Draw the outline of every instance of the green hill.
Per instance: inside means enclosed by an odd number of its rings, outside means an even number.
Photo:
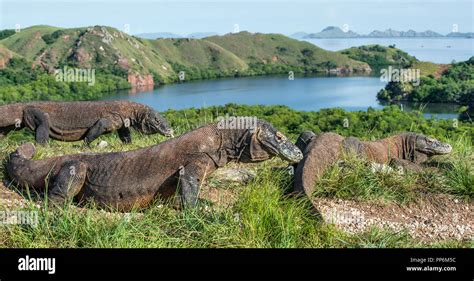
[[[42,26],[35,26],[24,30],[1,41],[0,42],[7,48],[14,51],[35,64],[41,66],[51,73],[53,69],[68,65],[84,68],[93,68],[117,74],[136,73],[143,75],[150,74],[152,70],[166,77],[171,76],[171,73],[162,70],[162,65],[170,67],[162,57],[154,53],[149,43],[123,33],[113,28],[98,26],[84,28],[64,29]]]
[[[322,72],[337,73],[368,72],[372,70],[367,63],[354,60],[343,54],[324,50],[307,42],[300,41],[276,34],[253,34],[245,32],[195,39],[186,38],[149,40],[131,36],[111,27],[99,26],[66,29],[48,26],[34,26],[17,33],[5,32],[4,39],[0,40],[0,103],[35,100],[88,100],[101,98],[120,89],[140,86],[178,82],[180,72],[184,72],[186,81],[200,79],[287,73],[291,70],[295,73],[309,73]],[[85,83],[70,83],[56,80],[53,73],[57,70],[65,67],[94,70],[96,81],[92,86]]]
[[[423,77],[430,76],[430,75],[435,77],[436,78],[440,78],[443,72],[450,68],[452,64],[438,64],[430,62],[422,61],[417,61],[411,65],[411,68],[418,69],[420,69],[420,75]]]
[[[351,47],[351,48],[339,51],[339,53],[346,55],[350,58],[359,61],[365,62],[373,68],[377,68],[389,65],[398,65],[403,67],[407,67],[418,61],[416,58],[401,50],[394,47],[395,46],[386,47],[379,45],[366,45],[358,47]]]
[[[12,52],[6,48],[4,46],[0,45],[0,69],[6,67],[8,61],[14,56],[13,52]]]
[[[270,64],[282,66],[292,66],[307,70],[316,71],[325,71],[328,69],[338,69],[348,71],[370,71],[370,68],[364,63],[348,58],[346,55],[324,50],[308,42],[295,40],[280,34],[265,34],[257,33],[241,32],[236,34],[229,34],[222,36],[214,36],[205,38],[205,40],[213,42],[232,52],[250,64],[254,65],[265,65]]]
[[[41,26],[35,26],[21,30],[21,32],[16,33],[0,41],[2,45],[11,50],[19,54],[25,58],[34,61],[39,55],[47,46],[46,42],[41,37],[45,35],[51,34],[57,30],[59,30],[59,28],[48,26]]]
[[[41,67],[49,72],[66,65],[82,68],[94,68],[103,72],[127,78],[132,82],[131,76],[147,77],[159,82],[168,83],[176,81],[179,71],[186,71],[189,79],[199,79],[226,76],[282,73],[292,70],[296,72],[310,72],[333,71],[338,72],[371,71],[367,64],[349,58],[345,55],[324,50],[309,43],[296,40],[277,34],[253,34],[246,32],[221,36],[214,36],[203,39],[163,39],[151,40],[138,38],[124,33],[114,28],[102,26],[66,29],[48,26],[32,26],[12,35],[0,41],[1,45],[32,63]]]
[[[150,42],[154,52],[165,58],[175,72],[185,71],[188,79],[204,79],[215,78],[219,76],[232,76],[236,73],[245,73],[249,68],[248,64],[242,59],[237,56],[233,53],[214,43],[205,40],[184,38],[182,39],[159,39]]]

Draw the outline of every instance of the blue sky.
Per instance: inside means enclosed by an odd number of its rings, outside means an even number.
[[[117,1],[107,0],[96,1],[86,0],[77,1],[73,0],[51,0],[47,1],[37,0],[0,0],[0,29],[14,28],[16,23],[24,27],[41,24],[65,27],[74,27],[96,25],[107,25],[122,29],[129,24],[131,34],[150,32],[171,32],[181,34],[204,31],[226,33],[234,31],[235,23],[242,30],[257,32],[290,34],[299,31],[316,32],[329,25],[342,26],[346,23],[351,30],[361,33],[367,33],[375,29],[382,30],[389,28],[400,30],[414,29],[418,31],[429,29],[445,34],[451,31],[455,23],[461,32],[474,32],[474,0],[363,0],[359,1],[349,0],[285,0],[251,0],[199,0],[195,1],[187,0],[164,1],[140,0]]]

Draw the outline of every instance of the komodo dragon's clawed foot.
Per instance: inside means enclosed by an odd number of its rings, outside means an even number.
[[[71,199],[78,194],[82,187],[86,178],[87,166],[79,161],[75,160],[64,163],[64,164],[56,177],[53,182],[53,185],[48,194],[48,197],[51,202],[55,204],[63,204],[67,200]]]
[[[185,166],[179,166],[179,184],[181,192],[181,202],[185,208],[188,207],[195,208],[198,204],[199,191],[206,175],[211,173],[215,168],[207,156],[197,157],[194,162],[190,163]]]
[[[109,120],[102,118],[97,121],[89,130],[86,135],[84,139],[85,144],[89,146],[92,142],[107,131],[111,125],[110,124]]]
[[[181,166],[179,168],[179,173],[181,193],[181,201],[182,205],[186,208],[190,207],[193,208],[197,206],[199,190],[199,186],[197,172],[195,168],[188,165],[187,167]]]
[[[123,127],[118,130],[118,134],[120,139],[124,144],[128,144],[132,142],[131,132],[129,128],[127,127]]]

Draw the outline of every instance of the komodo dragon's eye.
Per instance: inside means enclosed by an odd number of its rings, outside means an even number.
[[[428,147],[433,145],[436,144],[436,140],[431,138],[426,138],[424,139],[425,143],[424,145],[428,146]]]
[[[276,135],[276,140],[279,142],[285,141],[286,139],[286,138],[281,132],[277,132]]]

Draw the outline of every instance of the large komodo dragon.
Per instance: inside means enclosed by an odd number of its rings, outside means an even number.
[[[125,143],[131,142],[130,127],[147,134],[160,133],[167,136],[172,136],[173,132],[165,118],[151,108],[142,104],[126,101],[103,101],[101,102],[42,102],[18,103],[0,106],[0,137],[4,136],[13,130],[25,127],[35,131],[37,143],[45,144],[51,138],[63,141],[75,141],[84,139],[87,145],[103,134],[118,130],[119,137]]]
[[[48,198],[59,203],[70,197],[77,202],[94,201],[97,205],[127,211],[134,207],[140,208],[145,207],[158,195],[166,198],[175,194],[177,186],[181,194],[181,201],[186,206],[194,206],[197,201],[199,190],[206,176],[218,168],[233,160],[245,163],[264,161],[276,155],[292,163],[300,161],[303,156],[300,150],[267,122],[258,119],[255,127],[250,129],[219,129],[216,123],[201,127],[185,134],[156,145],[128,152],[76,154],[34,161],[30,160],[36,150],[31,143],[24,144],[11,154],[7,166],[8,176],[18,185],[44,191],[48,183]]]
[[[414,169],[417,165],[427,161],[430,156],[450,153],[452,149],[450,145],[420,134],[412,133],[403,133],[375,141],[361,141],[354,137],[345,138],[335,133],[324,133],[317,135],[308,131],[301,134],[296,143],[303,153],[304,157],[299,163],[295,172],[294,192],[299,193],[306,193],[311,198],[316,180],[321,177],[327,168],[338,161],[342,152],[356,153],[358,155],[373,163],[397,165],[409,169]]]

